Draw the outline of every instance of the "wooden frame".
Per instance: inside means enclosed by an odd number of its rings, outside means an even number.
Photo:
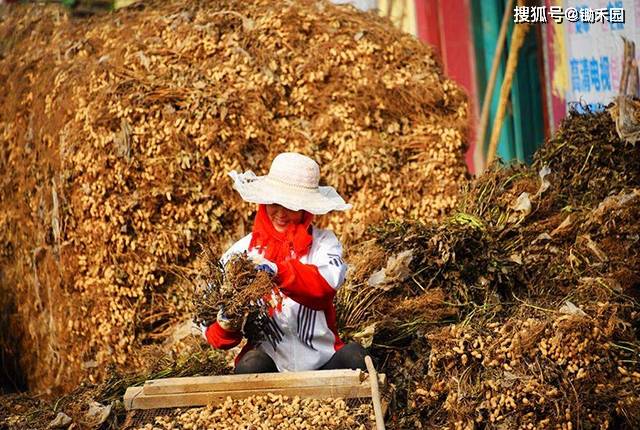
[[[142,387],[129,387],[123,397],[126,410],[203,406],[211,404],[221,404],[228,398],[239,399],[257,395],[264,395],[268,393],[292,397],[296,396],[305,398],[372,398],[371,383],[369,375],[359,370],[323,370],[316,371],[214,376],[160,379],[146,381]],[[386,376],[382,374],[377,376],[379,385],[386,386]]]

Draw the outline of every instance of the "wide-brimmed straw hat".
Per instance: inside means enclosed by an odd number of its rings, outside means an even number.
[[[245,201],[260,204],[279,204],[291,210],[304,210],[316,215],[325,214],[333,210],[345,211],[351,208],[336,191],[332,186],[319,186],[320,172],[318,164],[310,158],[297,153],[281,153],[274,158],[268,174],[264,176],[256,176],[251,170],[241,174],[233,170],[229,174],[234,180],[234,187]]]

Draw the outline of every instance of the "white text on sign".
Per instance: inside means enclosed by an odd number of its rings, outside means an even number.
[[[516,6],[513,11],[514,23],[547,23],[550,19],[557,23],[563,23],[565,19],[567,22],[599,23],[624,24],[625,20],[625,11],[622,5],[622,1],[609,2],[608,8],[594,8],[583,6],[578,8],[574,7],[570,7],[564,8],[560,6]]]

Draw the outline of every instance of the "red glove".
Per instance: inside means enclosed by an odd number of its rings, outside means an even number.
[[[215,348],[225,350],[230,349],[238,345],[241,341],[243,336],[240,330],[236,330],[232,331],[223,329],[217,321],[208,327],[205,333],[205,336],[209,344]]]

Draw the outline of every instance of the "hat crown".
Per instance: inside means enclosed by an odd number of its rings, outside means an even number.
[[[318,188],[319,185],[320,173],[319,165],[312,159],[299,153],[288,152],[277,155],[274,159],[272,163],[268,174],[268,178],[279,182],[298,187],[311,188]]]

